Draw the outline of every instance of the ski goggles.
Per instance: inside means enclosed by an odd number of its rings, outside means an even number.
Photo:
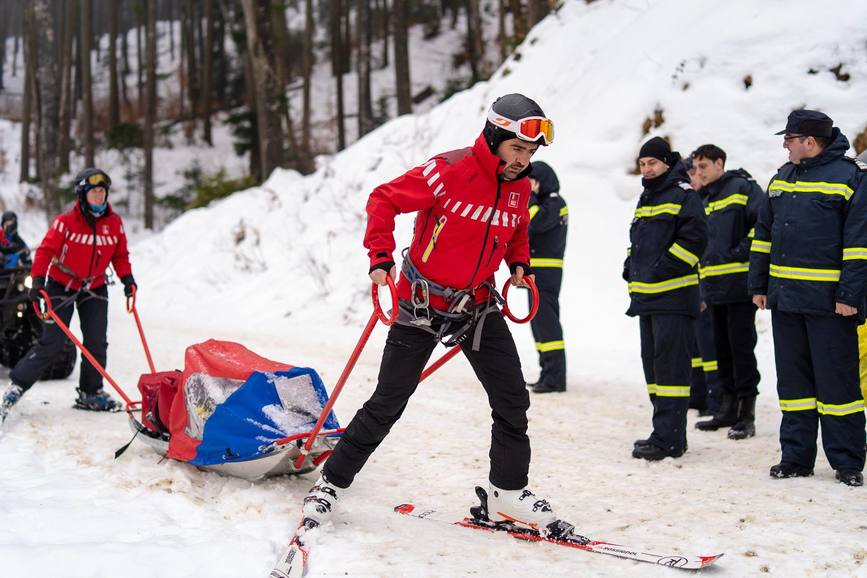
[[[526,141],[535,142],[542,138],[546,145],[553,143],[554,137],[554,122],[547,118],[539,116],[528,117],[518,120],[512,120],[498,114],[492,109],[488,111],[487,120],[494,125],[516,134],[518,138]]]
[[[111,184],[111,179],[104,173],[99,172],[90,175],[85,178],[80,184],[81,186],[85,184],[92,188],[93,187],[100,187],[109,188]]]

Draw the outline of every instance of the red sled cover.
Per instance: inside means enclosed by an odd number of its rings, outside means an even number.
[[[182,372],[177,370],[141,375],[138,384],[138,389],[142,397],[141,418],[142,424],[152,431],[159,433],[169,433],[170,411]]]
[[[211,340],[188,347],[185,354],[185,364],[171,408],[170,418],[168,423],[171,435],[167,457],[183,461],[190,461],[196,456],[197,448],[201,441],[205,422],[220,404],[255,372],[271,372],[291,370],[293,366],[263,358],[238,343],[215,340]]]

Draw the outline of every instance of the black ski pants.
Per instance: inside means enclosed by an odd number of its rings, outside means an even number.
[[[667,314],[640,315],[641,355],[648,391],[653,407],[653,430],[649,442],[670,452],[684,451],[686,446],[686,422],[690,393],[690,352],[694,339],[694,319],[686,315]]]
[[[530,322],[536,348],[539,353],[539,360],[541,371],[538,384],[556,387],[566,387],[566,359],[564,338],[559,316],[559,296],[562,280],[562,267],[534,267],[535,279],[539,294],[539,307],[536,315]]]
[[[756,397],[758,393],[757,387],[760,380],[760,376],[754,351],[757,343],[757,334],[755,326],[756,306],[751,302],[709,305],[713,320],[714,341],[716,345],[719,370],[718,377],[722,393],[737,399]]]
[[[75,298],[68,301],[76,292],[65,290],[63,286],[49,279],[45,289],[49,296],[55,312],[65,325],[69,326],[73,315],[74,308],[78,310],[79,318],[84,345],[101,365],[105,368],[107,357],[107,336],[108,314],[107,287],[103,285],[90,293],[84,292],[78,294]],[[61,355],[67,337],[51,319],[44,321],[40,339],[14,367],[10,373],[10,379],[26,391],[42,376],[47,367]],[[95,393],[103,387],[103,377],[82,354],[79,387],[84,392],[90,394]]]
[[[773,310],[772,317],[775,358],[778,381],[777,386],[782,417],[780,432],[782,461],[812,468],[817,454],[817,433],[821,423],[823,448],[831,467],[836,470],[862,470],[865,463],[865,425],[864,404],[859,385],[859,363],[857,323],[853,318],[790,313]]]
[[[472,338],[460,345],[487,394],[492,411],[493,424],[490,454],[489,482],[502,489],[515,490],[527,487],[530,456],[530,446],[527,434],[529,399],[514,341],[502,315],[497,311],[486,316],[479,351],[472,351]],[[416,390],[420,376],[437,343],[434,336],[418,328],[395,324],[390,328],[383,354],[376,389],[371,397],[354,416],[322,470],[329,482],[346,489],[402,414],[410,397]],[[442,427],[460,427],[459,424],[442,424]]]

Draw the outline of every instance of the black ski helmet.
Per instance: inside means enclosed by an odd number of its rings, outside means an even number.
[[[17,233],[17,214],[12,211],[5,211],[0,218],[0,228],[2,228],[7,235],[11,235]]]
[[[510,120],[518,120],[529,117],[546,117],[539,105],[531,99],[521,94],[513,93],[502,96],[495,100],[491,107],[491,111]],[[497,126],[487,120],[483,132],[485,139],[492,153],[496,154],[497,148],[503,141],[518,137],[515,133]],[[544,138],[540,144],[545,145]]]
[[[74,192],[79,199],[84,203],[87,192],[91,189],[100,186],[106,189],[107,194],[111,185],[111,180],[107,173],[97,168],[84,168],[75,177],[73,182]]]

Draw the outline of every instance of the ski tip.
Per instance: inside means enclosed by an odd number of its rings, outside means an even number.
[[[713,556],[699,556],[702,569],[707,566],[708,566],[720,558],[725,554],[721,553]]]
[[[402,504],[394,507],[394,512],[402,514],[410,514],[414,511],[415,507],[413,504]]]

